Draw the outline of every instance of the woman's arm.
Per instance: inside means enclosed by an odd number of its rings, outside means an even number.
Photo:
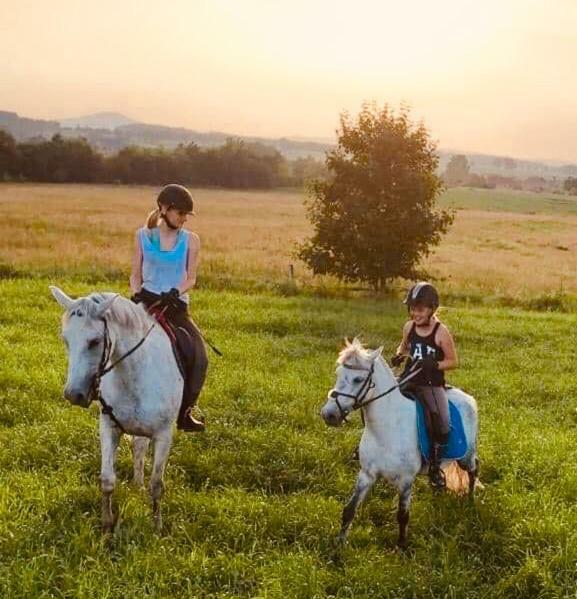
[[[438,362],[438,369],[445,371],[454,369],[458,367],[458,359],[454,341],[452,336],[448,329],[443,325],[441,325],[437,334],[437,342],[443,351],[444,355],[444,359]]]
[[[195,233],[189,232],[188,256],[187,261],[187,279],[179,286],[178,290],[181,295],[185,293],[190,289],[194,287],[196,283],[198,262],[199,261],[200,239]]]
[[[130,286],[133,294],[139,293],[142,288],[142,262],[143,258],[142,254],[142,250],[139,237],[139,232],[137,231],[136,235],[131,267]]]

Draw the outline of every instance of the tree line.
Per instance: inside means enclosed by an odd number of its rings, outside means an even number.
[[[202,148],[193,143],[180,145],[174,149],[128,146],[111,155],[105,155],[91,145],[83,138],[65,138],[57,133],[50,140],[40,139],[18,142],[6,131],[0,130],[0,180],[66,183],[105,183],[162,185],[169,181],[178,181],[189,186],[217,186],[229,188],[257,188],[266,189],[281,186],[299,186],[310,178],[321,176],[325,173],[325,166],[311,157],[288,160],[277,150],[263,144],[246,142],[232,138],[217,147]]]

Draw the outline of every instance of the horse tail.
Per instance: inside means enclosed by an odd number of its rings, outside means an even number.
[[[456,494],[457,495],[464,495],[468,493],[469,489],[469,477],[467,472],[461,468],[459,466],[456,461],[452,461],[443,466],[443,470],[445,475],[447,489]],[[476,489],[482,489],[483,485],[477,477],[475,484]]]

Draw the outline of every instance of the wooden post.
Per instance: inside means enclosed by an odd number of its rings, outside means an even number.
[[[294,279],[294,265],[289,263],[288,274],[289,281],[293,281]]]

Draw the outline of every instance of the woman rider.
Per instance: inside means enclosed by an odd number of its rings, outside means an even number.
[[[184,367],[186,372],[183,397],[176,428],[188,432],[200,432],[205,430],[205,423],[192,416],[191,409],[195,406],[205,379],[208,362],[206,351],[201,334],[188,315],[189,291],[195,286],[200,245],[199,235],[183,228],[189,214],[193,214],[193,200],[189,191],[181,185],[169,184],[161,190],[157,199],[157,208],[149,214],[145,226],[137,231],[133,257],[130,284],[133,295],[131,299],[137,303],[142,302],[146,307],[164,311],[164,315],[171,325],[188,339],[183,348],[186,355]]]
[[[457,368],[458,362],[454,341],[449,330],[435,315],[439,305],[439,295],[434,286],[427,282],[420,282],[413,286],[408,292],[404,302],[407,306],[410,318],[403,327],[403,339],[391,361],[394,366],[399,366],[405,357],[409,357],[405,373],[417,363],[422,369],[411,381],[411,385],[425,408],[427,423],[432,442],[429,471],[430,480],[433,487],[441,488],[445,486],[444,475],[440,467],[443,445],[447,444],[450,424],[448,401],[445,389],[445,371]]]

